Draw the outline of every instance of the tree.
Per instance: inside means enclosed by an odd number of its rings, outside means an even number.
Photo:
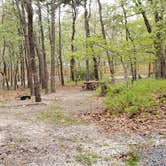
[[[43,22],[42,19],[42,14],[40,0],[37,0],[38,11],[39,21],[40,33],[41,37],[42,53],[43,67],[42,71],[43,69],[44,73],[42,77],[42,86],[45,90],[46,95],[48,92],[48,79],[49,81],[48,73],[47,64],[46,57],[45,42],[44,32],[42,22]]]
[[[102,6],[100,0],[97,0],[99,8],[99,15],[100,19],[101,29],[102,36],[105,42],[106,47],[107,46],[106,35],[106,33],[103,20],[102,11]],[[112,82],[114,79],[114,71],[113,62],[113,57],[111,61],[111,58],[107,49],[106,48],[106,53],[108,61],[110,73],[111,74]]]
[[[41,102],[40,90],[40,86],[38,77],[37,68],[36,70],[35,55],[34,40],[33,23],[33,15],[32,0],[26,0],[25,2],[27,14],[28,16],[28,34],[29,44],[30,62],[32,69],[32,73],[34,85],[34,89],[35,101],[37,102]]]
[[[56,7],[55,0],[51,0],[51,21],[50,25],[51,23],[50,28],[50,37],[51,53],[51,76],[50,74],[51,80],[51,92],[54,93],[55,93],[55,11]]]
[[[60,69],[61,81],[61,85],[64,86],[64,79],[63,68],[62,53],[62,40],[61,25],[61,6],[59,6],[59,55]]]

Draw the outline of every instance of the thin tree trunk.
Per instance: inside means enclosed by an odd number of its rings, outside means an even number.
[[[72,1],[72,29],[71,44],[71,50],[73,54],[75,50],[74,45],[74,43],[73,43],[75,39],[75,35],[76,31],[75,27],[77,15],[76,8],[73,0]],[[70,60],[70,66],[71,80],[74,81],[75,81],[75,66],[76,62],[74,57],[73,56]]]
[[[18,89],[17,88],[18,77],[16,76],[18,76],[18,72],[19,68],[18,65],[18,61],[17,61],[15,70],[14,79],[14,90]]]
[[[39,0],[38,1],[39,16],[39,24],[40,30],[41,40],[42,48],[42,52],[44,67],[44,73],[42,82],[42,86],[45,90],[46,95],[48,92],[48,72],[47,65],[46,54],[45,45],[44,40],[45,42],[44,35],[44,34],[42,22],[41,5]]]
[[[105,26],[104,25],[102,13],[102,6],[100,0],[97,0],[99,8],[99,13],[101,28],[102,35],[104,42],[105,40],[105,44],[107,47],[106,35]],[[109,66],[110,74],[111,74],[112,82],[114,82],[114,69],[113,60],[113,56],[111,59],[109,52],[107,48],[106,53]]]
[[[59,57],[60,67],[60,71],[61,85],[64,86],[64,78],[63,69],[62,54],[62,41],[61,26],[61,8],[59,5]]]
[[[121,6],[123,11],[125,24],[126,36],[126,40],[127,42],[130,38],[131,43],[132,41],[134,52],[134,57],[131,57],[130,52],[129,55],[130,64],[131,68],[132,78],[133,81],[137,79],[137,61],[135,55],[136,51],[134,42],[132,37],[131,36],[129,29],[127,25],[128,24],[126,11],[122,0],[121,2]]]
[[[85,0],[84,7],[84,13],[85,25],[85,29],[86,43],[86,55],[88,55],[88,52],[87,51],[89,46],[87,42],[87,40],[90,36],[90,31],[89,22],[90,16],[90,12],[88,12],[87,5],[87,0]],[[86,62],[86,81],[89,81],[90,79],[90,71],[89,60],[87,57]]]
[[[55,0],[51,0],[51,25],[50,30],[51,34],[50,32],[51,36],[50,35],[51,42],[50,40],[51,48],[51,76],[50,74],[51,80],[51,93],[55,93]]]

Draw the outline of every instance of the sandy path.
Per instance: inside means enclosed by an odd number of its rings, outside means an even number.
[[[130,151],[132,145],[145,144],[150,144],[153,142],[157,147],[166,143],[165,138],[161,137],[157,134],[146,137],[140,134],[119,134],[108,136],[106,134],[99,132],[98,128],[94,124],[82,123],[68,126],[51,122],[51,121],[38,119],[42,112],[43,113],[47,112],[49,106],[53,101],[46,100],[47,105],[12,108],[0,108],[0,166],[75,166],[92,164],[98,166],[125,165],[124,161],[117,157]],[[82,92],[78,89],[71,89],[70,91],[64,90],[59,91],[55,94],[44,96],[45,99],[52,99],[57,98],[60,108],[55,108],[55,111],[63,112],[66,114],[74,116],[79,113],[85,111],[93,111],[102,107],[91,92]],[[12,101],[6,104],[24,104],[20,101]]]

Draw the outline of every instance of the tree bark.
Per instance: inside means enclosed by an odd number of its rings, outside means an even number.
[[[134,42],[132,36],[131,38],[131,34],[130,32],[127,24],[128,24],[127,16],[126,11],[124,6],[123,1],[121,1],[121,5],[123,12],[125,24],[126,36],[126,41],[129,41],[129,39],[132,43],[134,51],[133,55],[134,54],[133,58],[130,54],[129,52],[130,67],[131,66],[132,81],[135,81],[137,78],[137,60],[135,56],[136,51]]]
[[[64,79],[63,68],[62,53],[62,36],[61,32],[62,34],[61,29],[61,6],[59,6],[59,57],[60,67],[60,71],[61,85],[64,86]]]
[[[20,4],[18,0],[15,0],[19,16],[20,22],[20,27],[22,31],[24,37],[25,51],[26,67],[27,71],[28,85],[29,89],[30,87],[30,92],[32,96],[34,93],[34,86],[32,73],[32,69],[30,61],[31,61],[30,53],[29,42],[27,30],[26,16],[25,13],[25,2],[27,1],[23,0],[25,1],[20,1]],[[20,8],[21,5],[21,10]]]
[[[99,71],[98,67],[98,65],[99,67],[98,62],[96,57],[93,57],[94,66],[94,70],[95,80],[99,80]]]
[[[29,44],[30,58],[30,62],[32,69],[32,74],[34,83],[34,87],[35,101],[37,102],[41,102],[40,90],[40,86],[39,82],[38,75],[36,67],[35,58],[35,47],[34,40],[33,23],[33,15],[32,0],[28,0],[28,1],[26,0],[26,7],[28,18],[28,34]]]
[[[90,36],[90,29],[89,22],[90,16],[90,12],[88,12],[87,5],[87,0],[85,0],[84,5],[84,13],[85,25],[85,29],[86,43],[86,54],[88,57],[88,51],[87,53],[88,47],[90,47],[88,43],[87,44],[87,40]],[[86,63],[86,81],[89,81],[90,79],[90,71],[89,60],[87,56]]]
[[[51,41],[50,40],[51,48],[51,76],[50,74],[51,80],[51,93],[55,93],[55,0],[51,0],[51,21],[50,32],[51,36],[50,34],[50,39]]]
[[[107,47],[106,35],[105,26],[104,25],[102,13],[102,6],[100,0],[97,0],[99,8],[99,12],[100,22],[102,35],[104,42],[105,40],[105,44]],[[110,74],[111,74],[112,82],[114,82],[114,71],[113,56],[111,59],[109,52],[107,48],[106,53],[109,66]]]
[[[44,33],[42,21],[41,7],[40,0],[38,0],[37,5],[38,3],[39,17],[39,21],[40,33],[41,37],[42,51],[42,55],[44,66],[44,73],[43,77],[44,77],[42,81],[42,88],[46,89],[45,90],[46,95],[48,92],[48,79],[49,81],[48,76],[48,72],[47,65],[46,54],[45,45],[44,40],[45,42]]]
[[[76,7],[74,3],[74,0],[72,0],[72,29],[71,44],[71,52],[74,53],[75,52],[74,43],[73,43],[75,39],[75,35],[76,31],[75,27],[76,21],[77,16]],[[74,83],[75,79],[75,68],[76,62],[74,57],[72,55],[72,58],[70,60],[70,69],[71,79]]]

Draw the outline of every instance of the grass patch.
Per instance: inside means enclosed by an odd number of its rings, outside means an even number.
[[[165,138],[166,138],[166,132],[161,133],[159,134]]]
[[[76,161],[82,163],[82,164],[87,166],[91,166],[96,163],[98,158],[99,158],[101,157],[97,154],[93,152],[94,153],[91,152],[87,152],[89,153],[79,153],[76,157]]]
[[[127,113],[131,115],[135,114],[136,113],[140,110],[144,109],[158,106],[160,104],[165,104],[166,102],[166,80],[162,80],[146,79],[147,80],[143,80],[135,81],[133,85],[129,85],[129,88],[126,88],[125,84],[121,84],[112,86],[108,89],[108,92],[105,101],[106,106],[107,110],[109,110],[113,113]]]
[[[108,143],[104,143],[103,146],[107,147],[110,146]]]
[[[126,166],[137,166],[139,161],[139,157],[137,153],[138,152],[129,152],[127,155],[127,157],[125,161]]]
[[[44,120],[48,119],[46,120],[51,120],[53,122],[57,124],[71,125],[75,125],[80,124],[80,121],[74,118],[69,116],[70,115],[66,115],[62,112],[44,112],[46,113],[41,113],[40,118],[40,119]]]
[[[76,149],[79,153],[82,153],[83,149],[81,145],[78,145]]]
[[[108,156],[104,157],[104,160],[108,162],[109,161],[111,161],[112,157],[111,156]]]
[[[58,102],[55,102],[49,107],[47,112],[44,112],[40,114],[39,119],[44,120],[50,120],[54,123],[56,124],[71,125],[75,125],[80,124],[80,121],[73,117],[69,115],[67,115],[61,111],[61,108]]]

